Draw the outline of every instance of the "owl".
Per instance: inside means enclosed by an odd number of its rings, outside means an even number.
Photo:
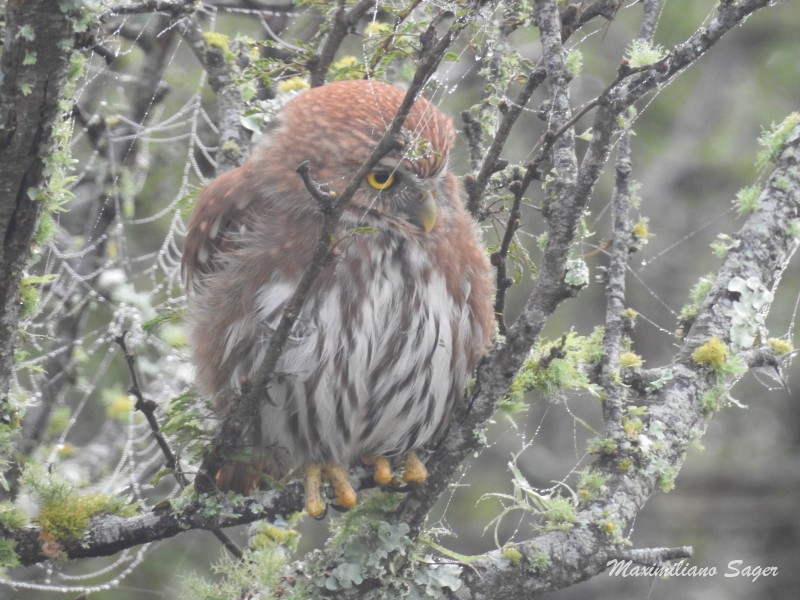
[[[490,267],[475,224],[463,207],[459,182],[446,166],[455,136],[451,121],[438,108],[420,96],[402,126],[401,143],[368,173],[344,210],[332,243],[331,259],[314,282],[260,402],[258,417],[245,427],[237,443],[246,459],[232,460],[215,475],[218,488],[248,494],[266,480],[304,473],[307,513],[319,517],[327,507],[320,490],[325,481],[332,485],[334,506],[353,507],[357,497],[347,477],[347,467],[359,460],[372,466],[377,484],[423,482],[428,473],[415,451],[441,435],[473,369],[485,351],[494,329]],[[189,221],[182,260],[189,300],[189,338],[198,389],[223,415],[245,384],[257,375],[285,306],[311,261],[325,219],[322,209],[296,170],[307,161],[313,180],[338,196],[370,155],[397,112],[406,92],[377,80],[338,81],[303,92],[285,104],[245,164],[216,178],[199,196]]]

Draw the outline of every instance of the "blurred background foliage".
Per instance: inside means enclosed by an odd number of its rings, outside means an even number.
[[[206,84],[196,57],[162,16],[126,17],[106,41],[120,46],[119,56],[108,65],[98,54],[90,55],[76,101],[87,119],[75,121],[72,151],[79,177],[69,211],[58,216],[62,234],[55,240],[79,253],[97,236],[108,236],[101,252],[94,253],[71,293],[83,294],[85,301],[71,305],[45,293],[40,316],[28,325],[33,338],[74,306],[85,306],[79,338],[64,390],[37,455],[68,467],[80,453],[96,453],[96,481],[108,476],[120,453],[141,453],[131,463],[146,471],[152,458],[136,444],[120,448],[119,439],[131,440],[137,416],[129,411],[128,372],[108,333],[183,306],[177,267],[181,215],[202,180],[213,176],[215,95]],[[721,264],[709,248],[720,233],[731,234],[741,226],[732,203],[737,191],[759,178],[754,163],[761,131],[797,108],[800,90],[800,17],[794,2],[759,12],[638,111],[633,142],[633,176],[641,185],[639,215],[648,221],[650,237],[631,261],[627,304],[640,314],[632,346],[651,368],[668,359],[674,348],[678,314],[694,282]],[[587,597],[646,597],[663,600],[709,597],[795,599],[800,588],[800,408],[789,390],[800,390],[797,368],[786,373],[789,389],[750,374],[731,392],[746,408],[727,406],[715,417],[703,441],[704,451],[692,450],[672,492],[655,496],[640,514],[629,536],[635,547],[692,545],[696,552],[690,563],[725,570],[728,561],[778,566],[779,576],[751,582],[742,578],[656,580],[600,576],[551,596],[563,600]],[[431,516],[430,525],[451,530],[438,543],[463,554],[476,554],[496,547],[490,523],[500,508],[486,493],[511,493],[511,459],[531,483],[546,490],[560,480],[574,486],[576,470],[586,463],[585,442],[603,427],[598,400],[585,393],[545,397],[533,392],[523,412],[499,415],[486,433],[488,448],[465,467],[462,478]],[[223,552],[208,532],[191,532],[153,546],[117,588],[90,595],[98,600],[180,598],[183,577],[195,571],[212,578],[208,565]],[[606,170],[587,215],[582,249],[592,275],[592,286],[557,310],[544,333],[553,340],[572,330],[584,336],[604,320],[605,302],[602,278],[606,257],[596,249],[608,238],[613,167]],[[574,107],[580,107],[608,86],[639,24],[641,7],[626,2],[611,22],[596,20],[568,41],[583,54],[583,72],[570,84]],[[189,385],[179,319],[135,341],[149,396],[163,404]],[[459,115],[480,100],[482,83],[475,57],[491,49],[478,27],[469,43],[461,42],[460,60],[445,62],[428,95],[462,127]],[[147,69],[147,55],[120,30],[124,28],[160,33],[149,41],[170,44],[154,101],[140,118],[162,126],[146,131],[131,119],[133,98]],[[198,21],[203,29],[260,40],[266,38],[258,2],[210,2]],[[665,2],[654,41],[669,49],[707,22],[715,1]],[[793,338],[800,287],[797,258],[785,274],[768,322],[771,336]],[[544,92],[534,95],[502,155],[513,163],[528,160],[545,127],[535,114]],[[536,236],[543,232],[537,207],[541,192],[534,184],[528,192],[520,237],[537,263]],[[301,7],[289,15],[283,40],[305,39],[320,23],[320,13]],[[534,26],[518,28],[507,43],[521,56],[535,62],[542,54]],[[512,515],[501,522],[497,534],[500,542],[531,537],[531,523]],[[302,522],[299,553],[319,546],[326,536],[327,522]],[[345,41],[336,59],[352,55],[359,66],[365,62],[363,30],[366,20]],[[508,313],[513,318],[531,289],[529,268],[510,292]],[[62,273],[63,261],[43,246],[34,269],[39,273]],[[110,154],[87,132],[99,121],[105,133],[120,133]],[[0,587],[0,598],[52,598],[57,594]],[[45,342],[27,345],[30,366],[41,366],[49,350]],[[470,169],[463,133],[453,167],[461,175]],[[42,581],[49,575],[38,568],[11,572],[16,581]],[[408,61],[387,72],[389,80],[400,83],[410,71]],[[107,582],[108,576],[98,572],[108,560],[91,561],[97,576],[81,585]],[[35,374],[21,376],[22,388],[42,391]],[[108,206],[116,207],[108,231],[99,225]],[[65,564],[63,573],[87,573],[86,564]],[[142,497],[156,498],[170,488],[164,481]],[[497,232],[487,223],[487,242],[492,243]],[[580,134],[591,120],[584,118],[575,128]],[[347,77],[347,60],[335,64]]]

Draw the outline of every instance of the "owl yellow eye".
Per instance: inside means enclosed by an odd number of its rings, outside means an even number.
[[[385,190],[391,187],[395,181],[395,176],[391,173],[387,171],[372,171],[366,176],[367,183],[372,187],[378,190]]]

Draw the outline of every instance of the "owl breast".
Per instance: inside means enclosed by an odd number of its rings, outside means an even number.
[[[352,239],[304,307],[261,405],[261,430],[256,437],[264,448],[277,449],[293,468],[307,461],[336,461],[344,465],[364,455],[392,455],[421,446],[433,438],[442,425],[466,382],[468,355],[480,353],[483,337],[475,334],[465,298],[469,296],[470,281],[461,281],[460,303],[448,287],[444,275],[418,241],[387,235]],[[257,372],[285,302],[292,295],[296,282],[276,278],[261,287],[256,298],[259,323],[231,324],[227,338],[232,348],[252,325],[263,331],[260,340],[232,373],[231,386]]]

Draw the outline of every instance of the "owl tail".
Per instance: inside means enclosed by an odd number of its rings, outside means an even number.
[[[253,463],[239,462],[225,464],[216,474],[215,481],[219,490],[224,491],[232,491],[247,496],[251,495],[257,490],[262,487],[268,487],[268,480],[264,478],[264,473],[266,465],[260,462]]]

